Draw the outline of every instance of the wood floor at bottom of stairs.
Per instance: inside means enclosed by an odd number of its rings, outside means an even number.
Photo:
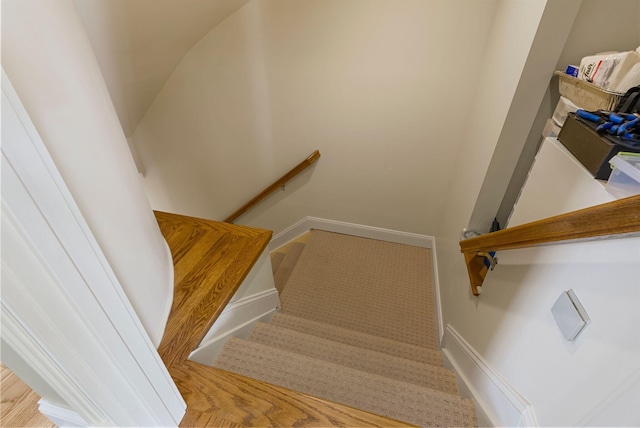
[[[41,397],[21,380],[16,374],[3,364],[0,364],[1,369],[0,380],[1,401],[0,408],[0,426],[5,427],[55,427],[55,424],[38,411],[38,401]]]
[[[342,405],[212,367],[193,362],[188,361],[169,370],[188,406],[187,412],[181,424],[182,427],[205,426],[315,426],[396,427],[412,425]]]

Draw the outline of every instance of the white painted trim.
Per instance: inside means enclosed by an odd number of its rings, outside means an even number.
[[[272,308],[266,312],[241,324],[237,325],[232,329],[225,332],[209,340],[189,355],[189,360],[197,362],[206,365],[212,365],[216,358],[226,342],[231,337],[246,339],[256,323],[261,322],[268,323],[278,308]]]
[[[255,264],[228,304],[204,337],[198,347],[190,354],[189,359],[206,365],[211,365],[229,337],[233,336],[241,338],[247,337],[254,324],[258,321],[268,322],[273,314],[280,306],[279,294],[275,287],[270,258],[268,253],[265,249]]]
[[[436,242],[435,238],[432,238],[432,246],[431,250],[432,258],[432,266],[434,290],[435,295],[436,325],[438,333],[438,344],[441,349],[442,343],[444,339],[444,332],[443,317],[439,277],[438,270],[438,264],[437,255]]]
[[[525,427],[537,427],[539,426],[533,409],[533,406],[529,404],[523,411],[522,413],[521,424],[518,426]]]
[[[28,329],[14,314],[13,310],[5,300],[0,301],[2,313],[1,324],[3,339],[16,353],[22,357],[27,364],[50,385],[57,385],[56,391],[71,405],[84,415],[97,426],[110,424],[109,420],[83,389],[79,387],[56,360],[43,346]],[[3,279],[4,285],[15,280],[8,272],[3,272]]]
[[[158,330],[155,337],[150,338],[153,344],[157,344],[155,348],[160,344],[166,328],[166,321],[164,326]],[[163,315],[161,319],[168,320],[172,306],[173,302],[173,297],[167,300],[166,305],[162,313]],[[166,260],[173,260],[173,256],[170,248],[166,240],[163,240],[164,245],[166,254]],[[171,284],[174,284],[174,270],[172,265],[171,267],[168,278]],[[140,324],[140,328],[143,328],[141,322]]]
[[[15,330],[12,346],[23,360],[36,364],[52,359],[67,376],[50,385],[65,400],[74,388],[82,390],[99,411],[93,413],[75,407],[80,404],[68,401],[70,406],[92,424],[111,423],[122,425],[177,425],[185,413],[186,405],[96,241],[6,75],[3,70],[2,75],[2,220],[10,224],[15,243],[25,255],[24,260],[10,257],[11,252],[3,251],[2,266],[16,275],[12,286],[3,282],[3,304],[12,309],[17,323],[25,328]],[[34,341],[39,344],[33,355],[26,355],[25,342]],[[55,298],[68,308],[65,312],[50,302]],[[37,273],[46,284],[29,280]],[[38,374],[45,379],[42,369]]]
[[[227,306],[231,305],[239,300],[261,292],[275,290],[274,280],[270,257],[268,252],[266,249],[259,257],[242,283],[230,300]],[[206,341],[206,335],[204,339]]]
[[[386,241],[427,248],[433,248],[434,238],[430,236],[381,228],[313,217],[306,217],[273,237],[270,244],[270,249],[274,250],[293,240],[308,231],[314,229]]]
[[[244,307],[252,306],[256,304],[263,304],[270,299],[276,300],[275,302],[279,303],[278,293],[276,289],[270,289],[241,299],[228,305],[225,309],[225,311],[232,312],[238,310],[242,310],[246,308]],[[280,306],[277,303],[275,307]]]
[[[38,402],[39,407],[38,408],[41,413],[49,418],[53,423],[59,427],[86,427],[90,425],[79,414],[64,406],[52,403],[45,399],[40,399]]]
[[[205,346],[213,340],[226,332],[234,330],[237,326],[246,323],[247,320],[262,316],[266,313],[275,310],[280,307],[280,301],[277,289],[273,288],[272,289],[244,297],[233,303],[227,305],[198,347],[198,349]]]
[[[305,233],[310,230],[309,220],[312,217],[305,217],[282,231],[274,235],[271,240],[269,244],[269,251],[271,252],[281,247],[287,243],[297,238]]]
[[[189,359],[206,365],[211,365],[229,337],[246,338],[256,322],[260,321],[268,322],[273,314],[281,306],[277,289],[273,288],[240,299],[228,305],[212,327],[196,350],[190,354]]]
[[[531,404],[478,353],[451,325],[447,324],[445,331],[444,346],[442,350],[445,360],[456,373],[462,382],[461,395],[474,400],[478,417],[478,426],[515,426],[538,427],[536,418]]]
[[[292,241],[312,229],[338,233],[367,238],[421,247],[431,249],[432,259],[432,267],[436,309],[436,321],[440,344],[443,340],[444,330],[437,263],[435,238],[431,236],[393,230],[313,217],[305,217],[299,221],[274,236],[270,242],[269,249],[273,251]]]

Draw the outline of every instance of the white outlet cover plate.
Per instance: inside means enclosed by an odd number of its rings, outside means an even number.
[[[574,341],[578,336],[591,321],[572,289],[562,293],[553,306],[551,311],[558,326],[564,337],[569,341]]]

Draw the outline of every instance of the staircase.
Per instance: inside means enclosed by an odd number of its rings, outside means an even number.
[[[442,367],[442,358],[437,348],[434,313],[430,250],[416,247],[319,231],[311,231],[301,239],[272,254],[276,287],[281,294],[282,312],[275,315],[269,323],[257,323],[246,339],[230,338],[213,365],[224,370],[401,421],[422,426],[476,426],[473,402],[459,397],[454,373]]]

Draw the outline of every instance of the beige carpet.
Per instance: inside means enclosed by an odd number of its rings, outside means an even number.
[[[458,394],[454,373],[439,366],[409,360],[382,352],[373,351],[284,328],[271,324],[257,323],[249,336],[248,340],[325,361],[387,377],[453,394]]]
[[[395,419],[422,426],[476,426],[473,402],[459,397],[454,373],[442,367],[442,357],[437,349],[430,250],[422,248],[319,231],[311,231],[302,242],[289,244],[272,258],[275,278],[281,293],[282,313],[275,314],[269,323],[257,323],[246,340],[231,338],[217,357],[214,365],[225,370]]]
[[[218,356],[215,365],[220,368],[291,389],[399,420],[424,426],[474,426],[475,422],[472,403],[455,395],[377,375],[354,369],[246,340],[231,338],[225,346],[225,351]]]
[[[395,341],[393,340],[330,325],[282,314],[276,314],[269,323],[291,330],[297,331],[333,341],[339,343],[348,344],[372,351],[387,353],[388,355],[397,356],[408,360],[437,365],[442,365],[442,357],[438,351],[426,348]]]
[[[431,255],[429,249],[314,230],[297,262],[295,269],[291,273],[281,298],[282,313],[424,347],[437,348],[435,325],[432,272],[430,263]]]
[[[284,287],[288,282],[290,276],[305,246],[303,243],[293,243],[286,253],[277,253],[274,256],[274,260],[278,266],[273,266],[274,272],[274,280],[275,286],[279,293],[282,294]],[[282,254],[282,256],[278,256],[277,254]]]
[[[275,277],[275,273],[278,272],[280,266],[285,256],[285,253],[281,252],[275,252],[270,254],[270,256],[272,268]]]

